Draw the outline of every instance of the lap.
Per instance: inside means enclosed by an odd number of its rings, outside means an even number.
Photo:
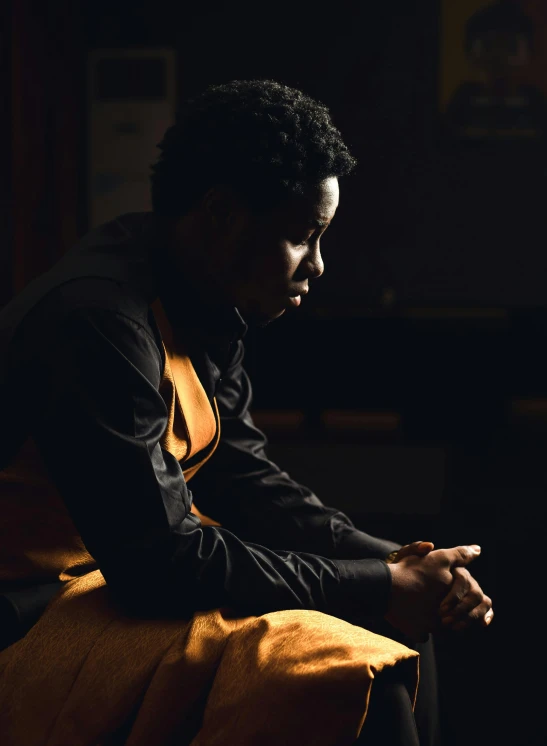
[[[70,743],[76,746],[93,746],[131,721],[129,746],[167,743],[175,737],[194,746],[236,743],[242,746],[259,742],[300,746],[307,741],[320,746],[353,742],[363,722],[374,676],[386,668],[397,666],[406,676],[410,690],[417,682],[417,654],[405,645],[327,614],[306,610],[279,611],[256,617],[239,617],[225,609],[197,612],[189,619],[135,619],[123,615],[111,604],[101,573],[92,573],[69,583],[26,637],[0,654],[1,679],[0,705],[4,714],[0,741],[26,746],[42,743],[45,731],[51,734],[49,743]],[[196,733],[196,709],[203,708]]]

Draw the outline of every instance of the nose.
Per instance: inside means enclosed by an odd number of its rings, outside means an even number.
[[[310,248],[310,252],[307,259],[308,271],[308,277],[311,279],[319,278],[324,272],[324,263],[321,255],[320,246],[320,242],[316,241]]]

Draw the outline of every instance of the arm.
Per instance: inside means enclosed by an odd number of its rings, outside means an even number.
[[[277,549],[287,549],[314,553],[324,557],[349,559],[368,558],[384,558],[401,545],[377,538],[357,529],[343,512],[327,506],[308,488],[297,483],[286,473],[268,459],[265,450],[267,443],[265,436],[253,423],[249,409],[252,397],[251,383],[243,367],[244,347],[240,342],[223,377],[216,396],[221,418],[221,437],[218,447],[209,461],[192,479],[190,484],[198,509],[244,539]]]
[[[240,539],[225,527],[204,526],[190,511],[191,496],[177,460],[159,445],[167,420],[166,406],[158,391],[162,369],[161,354],[153,337],[138,323],[112,310],[80,309],[70,314],[40,349],[32,369],[34,380],[33,435],[84,543],[97,562],[115,596],[128,607],[144,613],[184,613],[225,606],[248,615],[289,608],[316,609],[340,616],[357,606],[379,615],[386,611],[392,582],[387,564],[376,559],[359,562],[335,561],[302,552],[276,551]]]

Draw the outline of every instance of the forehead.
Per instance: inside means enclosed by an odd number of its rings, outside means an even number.
[[[319,184],[307,189],[303,195],[295,195],[271,212],[270,216],[273,222],[308,225],[318,228],[323,228],[333,219],[339,202],[339,189],[337,177],[330,177]]]
[[[339,187],[337,177],[331,177],[322,182],[311,190],[309,195],[304,198],[312,214],[313,218],[320,222],[329,222],[333,218],[339,203]]]

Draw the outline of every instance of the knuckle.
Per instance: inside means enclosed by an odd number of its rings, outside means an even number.
[[[463,615],[464,614],[468,614],[473,610],[476,608],[476,604],[475,604],[468,599],[460,605],[459,609],[459,613]]]
[[[439,553],[437,555],[446,565],[450,565],[451,563],[451,554],[450,550],[442,549],[436,551]]]

